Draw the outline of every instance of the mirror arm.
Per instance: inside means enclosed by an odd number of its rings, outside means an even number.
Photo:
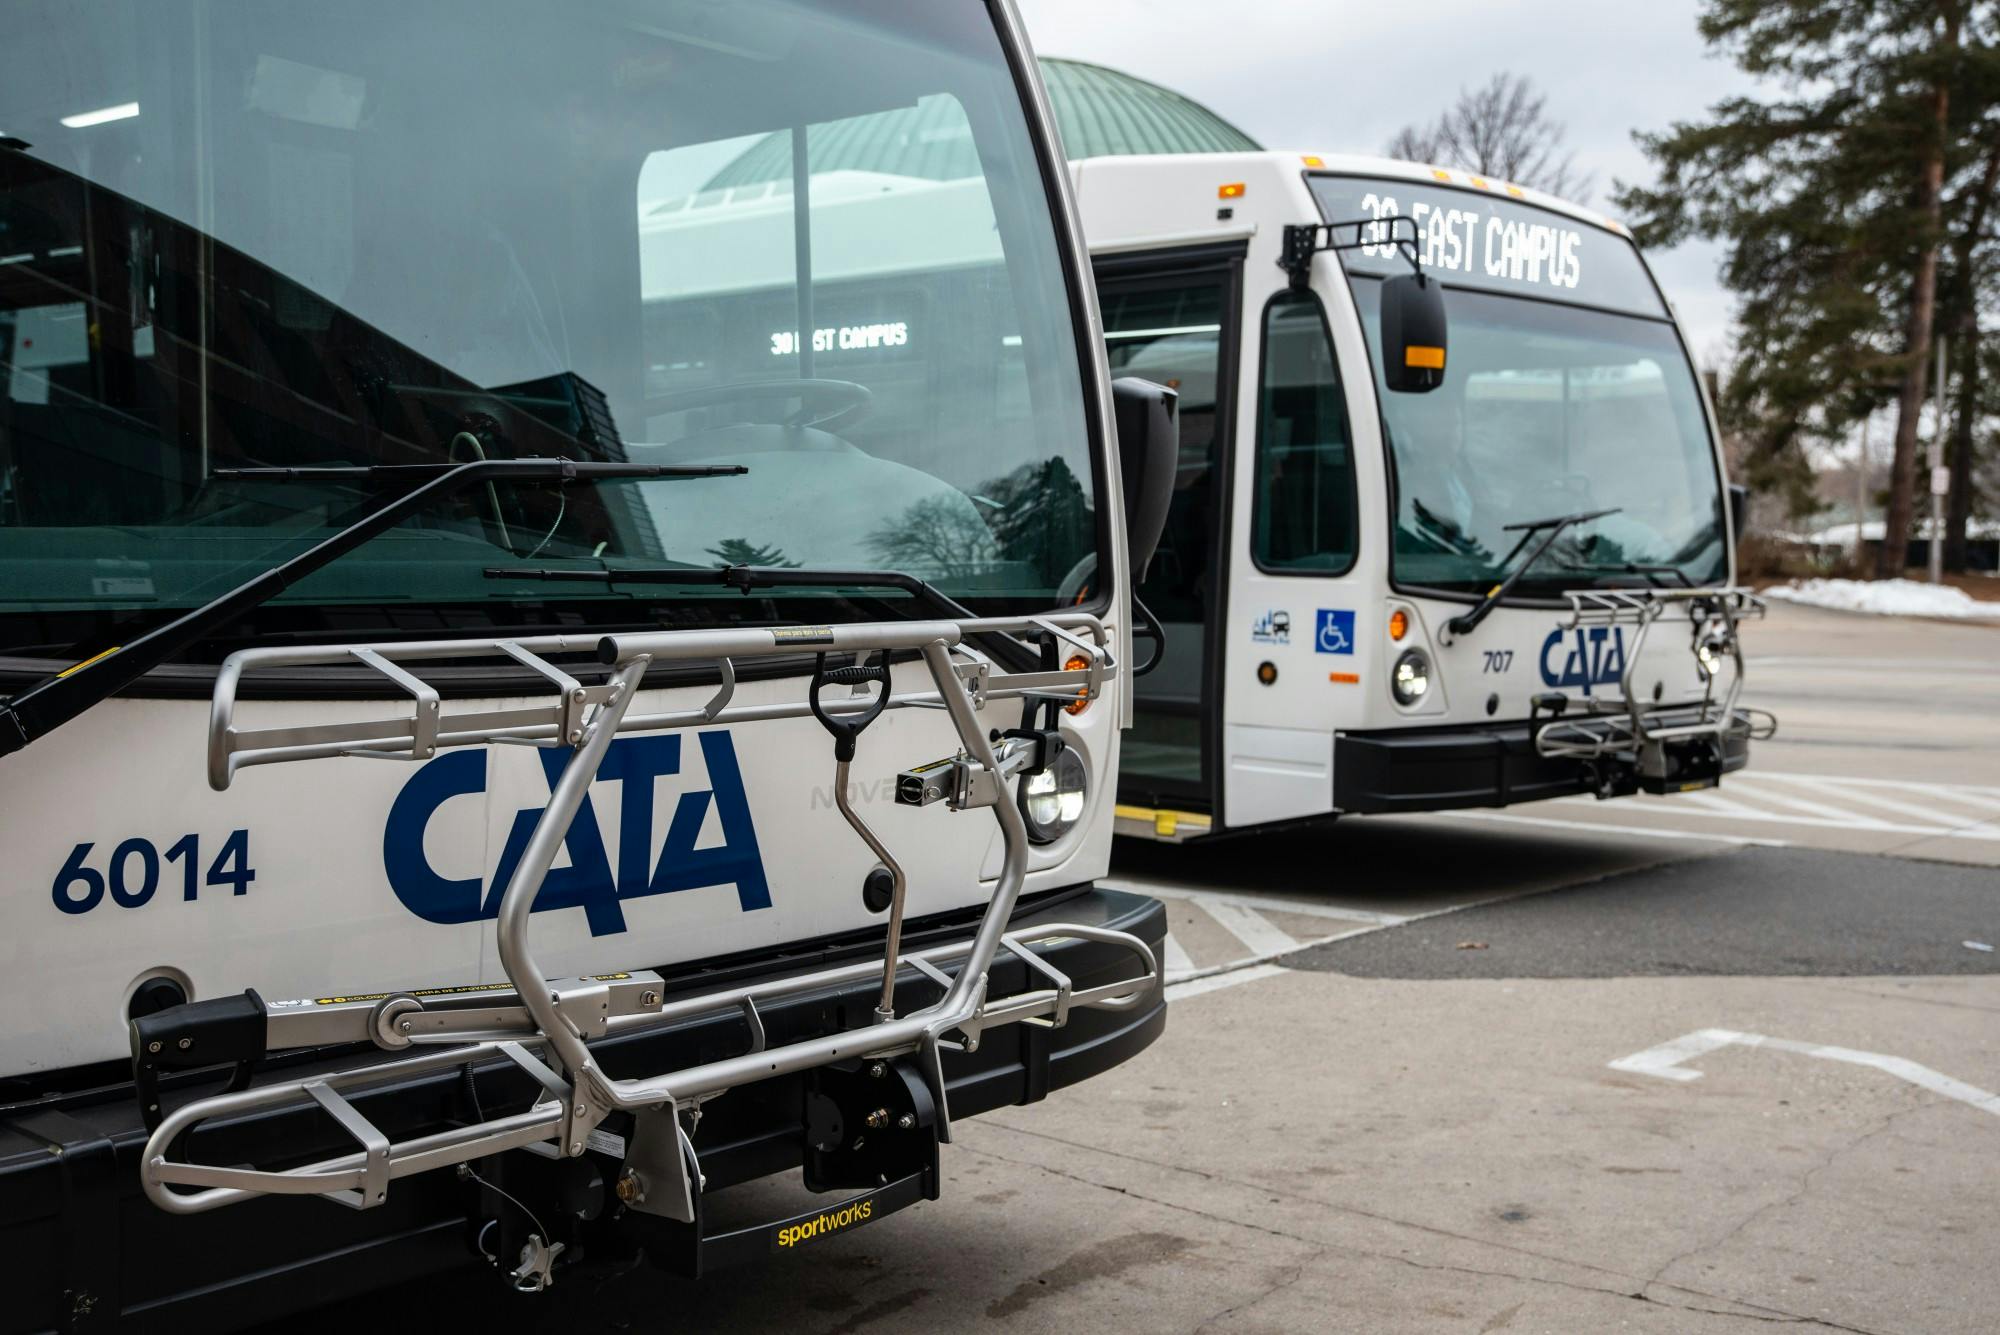
[[[1293,289],[1303,289],[1308,285],[1311,262],[1316,253],[1352,250],[1368,246],[1393,246],[1420,278],[1424,273],[1420,257],[1423,234],[1413,219],[1399,215],[1380,219],[1353,219],[1321,224],[1287,224],[1284,229],[1280,266],[1289,273]],[[1353,240],[1341,240],[1339,230],[1354,228]],[[1407,229],[1406,236],[1397,224]]]

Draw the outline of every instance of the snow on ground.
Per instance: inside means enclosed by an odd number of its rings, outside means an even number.
[[[1766,598],[1840,610],[1889,615],[2000,620],[2000,602],[1976,600],[1959,588],[1901,579],[1866,581],[1839,579],[1810,579],[1765,588],[1761,594]]]

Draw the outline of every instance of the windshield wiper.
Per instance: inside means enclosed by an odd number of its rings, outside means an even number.
[[[1519,531],[1523,536],[1501,561],[1502,568],[1506,568],[1537,533],[1547,532],[1545,536],[1529,555],[1523,560],[1471,610],[1447,621],[1446,628],[1452,635],[1461,637],[1471,633],[1507,595],[1523,576],[1549,549],[1560,535],[1571,527],[1620,512],[1622,506],[1553,517],[1503,526],[1502,531]]]
[[[693,587],[712,585],[740,590],[744,595],[763,588],[875,588],[901,591],[939,615],[953,619],[976,620],[978,615],[934,586],[907,573],[891,570],[848,570],[736,565],[707,569],[696,567],[650,567],[619,569],[509,568],[492,566],[484,571],[488,578],[519,578],[560,582],[639,583]],[[997,660],[1014,670],[1031,670],[1036,662],[1034,651],[1009,635],[979,634],[975,641]]]
[[[891,570],[841,570],[733,565],[710,569],[687,567],[603,568],[486,568],[487,578],[513,578],[554,581],[661,584],[688,587],[711,585],[737,589],[747,595],[755,589],[797,587],[834,588],[842,587],[896,589],[941,614],[953,618],[976,619],[975,613],[933,586],[909,574]]]
[[[293,584],[390,529],[435,500],[486,482],[569,482],[635,479],[689,479],[746,474],[747,469],[737,465],[693,466],[636,464],[542,458],[469,461],[454,465],[409,465],[215,470],[215,477],[303,479],[333,475],[426,478],[421,484],[294,557],[124,645],[103,652],[31,686],[0,707],[0,756],[18,751],[103,701],[180,651],[286,590]]]
[[[1665,575],[1671,576],[1684,588],[1696,588],[1695,584],[1680,567],[1666,564],[1648,564],[1632,562],[1621,563],[1569,564],[1557,568],[1580,573],[1600,575],[1615,574],[1634,575],[1645,579],[1650,587],[1668,587],[1658,576]]]

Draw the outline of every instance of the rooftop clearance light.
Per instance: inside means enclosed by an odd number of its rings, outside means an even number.
[[[1218,198],[1225,199],[1234,199],[1243,197],[1245,193],[1245,184],[1240,182],[1223,184],[1218,187]]]

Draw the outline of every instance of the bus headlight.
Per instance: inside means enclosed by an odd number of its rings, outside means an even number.
[[[1390,683],[1393,696],[1398,704],[1409,707],[1419,704],[1426,696],[1431,686],[1432,666],[1428,655],[1421,649],[1412,648],[1404,652],[1395,662]]]
[[[1724,659],[1733,652],[1733,646],[1727,633],[1711,633],[1698,639],[1695,653],[1700,670],[1705,680],[1714,680]]]
[[[1027,776],[1020,782],[1018,802],[1032,840],[1040,844],[1051,843],[1065,835],[1084,814],[1087,792],[1087,778],[1084,763],[1076,752],[1066,748],[1040,773]]]

